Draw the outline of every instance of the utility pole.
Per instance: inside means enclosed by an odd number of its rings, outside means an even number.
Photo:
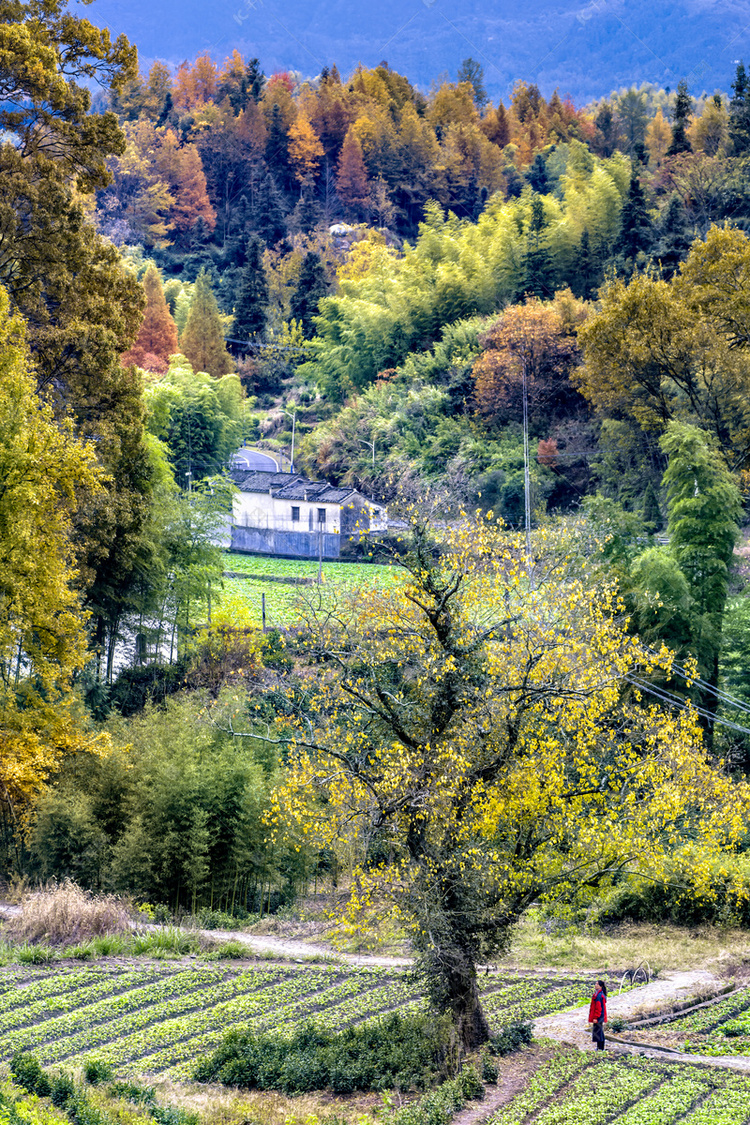
[[[292,412],[282,408],[282,412],[293,419],[292,439],[291,448],[290,469],[291,473],[294,473],[294,455],[295,439],[296,417],[296,410]]]
[[[525,500],[525,542],[529,582],[532,583],[532,561],[530,533],[531,529],[531,499],[528,426],[528,395],[526,355],[523,351],[521,355],[522,375],[523,421],[524,486]]]

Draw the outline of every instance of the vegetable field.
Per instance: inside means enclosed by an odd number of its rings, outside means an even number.
[[[723,1071],[665,1063],[634,1057],[612,1059],[594,1054],[562,1051],[539,1069],[522,1092],[489,1119],[488,1125],[525,1125],[532,1120],[537,1125],[690,1125],[746,1125],[750,1120],[750,1078]]]
[[[400,579],[399,568],[377,565],[347,563],[323,562],[323,583],[321,587],[289,584],[269,580],[268,575],[277,578],[318,580],[318,563],[314,561],[281,559],[226,552],[224,558],[224,570],[240,577],[225,575],[219,615],[238,622],[257,625],[261,625],[261,596],[266,595],[266,623],[269,628],[288,628],[299,622],[297,607],[300,597],[322,594],[324,600],[335,596],[336,591],[354,589],[365,586],[387,586]]]
[[[169,1075],[174,1078],[188,1077],[198,1056],[216,1046],[227,1031],[237,1026],[284,1031],[313,1016],[318,1024],[334,1031],[389,1010],[409,1011],[421,1008],[423,1002],[411,978],[395,968],[347,969],[337,966],[262,966],[245,968],[219,963],[137,963],[72,967],[13,967],[0,972],[0,1060],[6,1060],[19,1048],[32,1049],[43,1065],[80,1063],[91,1055],[111,1063],[119,1074]],[[532,1017],[585,1001],[591,983],[588,978],[524,977],[506,974],[485,978],[484,996],[491,1022],[498,1026],[517,1018]]]
[[[694,1054],[709,1055],[750,1055],[750,988],[744,988],[723,1000],[719,1000],[705,1007],[670,1020],[664,1023],[628,1033],[628,1038],[637,1038],[645,1042],[660,1043]]]

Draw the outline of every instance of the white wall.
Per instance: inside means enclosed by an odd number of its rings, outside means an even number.
[[[325,531],[329,533],[340,533],[340,505],[294,500],[278,499],[266,493],[237,492],[234,497],[233,504],[234,523],[239,526],[290,531],[318,531],[317,510],[322,507],[326,512]],[[299,521],[292,521],[292,506],[299,508]]]

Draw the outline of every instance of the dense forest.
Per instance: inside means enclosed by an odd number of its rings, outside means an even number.
[[[75,878],[88,887],[122,890],[169,909],[240,914],[276,909],[318,879],[346,886],[352,926],[390,904],[417,954],[436,1007],[452,1012],[466,1044],[487,1037],[476,986],[476,961],[500,947],[529,904],[660,916],[741,917],[750,879],[746,866],[750,619],[740,547],[750,475],[750,178],[750,79],[740,63],[727,96],[633,87],[584,107],[520,81],[507,104],[490,102],[475,59],[426,95],[386,65],[341,76],[334,65],[309,82],[238,55],[139,72],[135,49],[50,0],[41,16],[32,2],[3,17],[0,171],[0,686],[2,861],[6,876]],[[306,473],[387,501],[397,530],[359,552],[389,565],[388,579],[302,598],[293,629],[265,632],[221,598],[226,559],[219,543],[232,502],[231,459],[244,442],[286,455],[295,432]],[[644,858],[662,873],[662,897],[637,876]]]

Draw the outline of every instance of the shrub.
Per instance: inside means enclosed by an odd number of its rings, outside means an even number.
[[[49,1096],[51,1086],[48,1078],[36,1057],[28,1052],[20,1051],[13,1055],[10,1066],[11,1076],[17,1084],[30,1093],[34,1093],[41,1097]]]
[[[86,1082],[92,1085],[111,1081],[114,1076],[114,1071],[112,1065],[101,1059],[92,1058],[86,1061],[83,1072]]]
[[[196,1067],[195,1078],[203,1082],[218,1081],[228,1086],[279,1090],[289,1095],[329,1088],[338,1094],[349,1094],[359,1090],[423,1089],[434,1080],[448,1037],[447,1021],[424,1016],[393,1015],[335,1034],[324,1031],[311,1022],[306,1024],[290,1038],[270,1033],[259,1035],[232,1031],[217,1050]]]
[[[53,1104],[60,1108],[65,1107],[69,1101],[73,1099],[75,1092],[75,1088],[72,1076],[64,1071],[51,1077],[49,1096]]]
[[[483,1082],[491,1084],[496,1084],[499,1076],[499,1070],[489,1053],[483,1053],[481,1057],[481,1077]]]
[[[113,895],[94,895],[82,889],[69,879],[59,884],[48,884],[45,888],[25,894],[21,904],[21,913],[9,923],[8,930],[15,939],[36,945],[44,942],[52,946],[85,942],[99,935],[120,933],[130,929],[129,911],[122,900]]]
[[[671,922],[676,925],[691,926],[706,924],[731,925],[746,927],[750,924],[750,855],[720,855],[711,862],[708,880],[698,883],[689,856],[676,860],[672,871],[666,873],[664,882],[630,879],[616,886],[599,910],[597,921],[601,923],[625,921],[644,922]]]
[[[489,1049],[494,1056],[503,1056],[511,1053],[532,1041],[532,1027],[529,1022],[521,1021],[509,1025],[491,1037],[489,1044]]]
[[[240,942],[235,940],[226,942],[218,946],[216,950],[216,955],[221,959],[239,959],[251,957],[251,951],[247,946]]]
[[[467,1099],[483,1097],[484,1089],[473,1067],[466,1067],[455,1079],[444,1082],[438,1089],[430,1092],[419,1101],[397,1110],[391,1119],[391,1125],[448,1125],[454,1115],[462,1109]]]

